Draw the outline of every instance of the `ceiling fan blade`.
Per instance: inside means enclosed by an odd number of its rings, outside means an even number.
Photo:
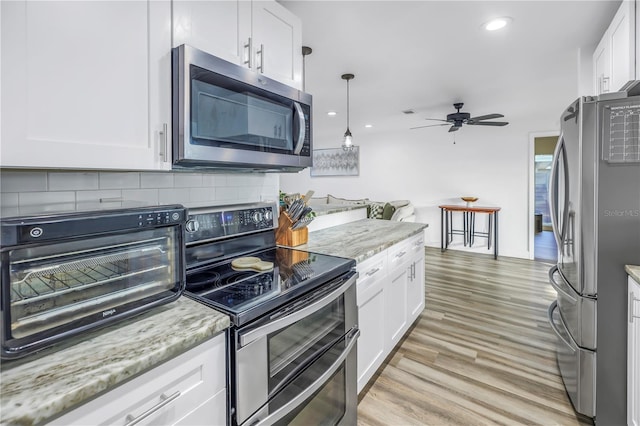
[[[469,121],[478,121],[490,119],[501,118],[505,116],[501,114],[497,114],[493,113],[495,114],[491,114],[480,116],[470,118]]]
[[[447,120],[439,119],[429,118],[425,118],[425,120],[440,121],[444,122],[448,122]]]
[[[452,132],[457,131],[461,128],[461,126],[457,126],[453,125],[455,126],[451,126],[448,132]]]
[[[493,126],[504,126],[510,124],[507,122],[469,122],[466,124],[470,125],[474,125]]]
[[[411,129],[416,129],[428,127],[441,126],[446,126],[450,124],[448,123],[444,124],[436,124],[420,126],[414,127],[409,128]]]

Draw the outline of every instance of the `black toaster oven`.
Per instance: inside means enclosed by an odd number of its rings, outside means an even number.
[[[186,209],[179,205],[8,218],[1,219],[0,257],[1,261],[0,316],[1,358],[16,358],[33,352],[75,335],[143,312],[155,306],[175,300],[183,293],[185,284],[184,251],[183,239]]]

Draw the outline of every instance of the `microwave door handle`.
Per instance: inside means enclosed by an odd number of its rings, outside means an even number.
[[[282,329],[316,312],[330,304],[340,295],[346,291],[349,287],[355,283],[358,274],[355,274],[338,288],[326,296],[319,300],[277,320],[270,322],[265,325],[249,331],[239,334],[239,341],[240,347],[243,347],[254,341],[274,332]]]
[[[304,142],[306,134],[306,130],[304,113],[301,106],[298,102],[294,102],[294,105],[298,119],[299,129],[298,136],[296,144],[294,148],[294,154],[299,155],[302,149]]]
[[[335,373],[342,365],[351,352],[360,334],[360,329],[355,329],[345,337],[350,340],[344,350],[332,365],[312,384],[289,401],[284,405],[264,418],[260,419],[260,414],[257,414],[246,421],[246,424],[253,426],[265,426],[274,424],[292,411],[292,409],[300,405],[308,398],[320,389]]]

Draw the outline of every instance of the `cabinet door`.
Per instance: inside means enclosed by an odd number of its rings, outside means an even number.
[[[251,2],[247,0],[230,0],[212,1],[190,0],[173,0],[173,46],[175,47],[186,44],[236,64],[247,64],[250,56],[249,45],[249,39],[251,35]]]
[[[254,0],[252,10],[252,38],[255,64],[253,68],[271,78],[298,89],[302,89],[302,38],[301,23],[299,19],[281,5],[274,1]]]
[[[156,169],[169,168],[164,163],[165,138],[169,133],[171,110],[167,95],[170,91],[170,24],[171,4],[167,1],[114,2],[110,1],[71,2],[65,1],[12,1],[2,3],[2,166],[134,169]]]
[[[609,39],[605,35],[596,48],[593,57],[594,81],[594,93],[597,95],[609,92],[611,71]]]
[[[629,80],[633,80],[635,75],[635,61],[632,60],[635,49],[635,16],[634,3],[630,0],[626,0],[622,2],[618,11],[614,17],[608,30],[611,49],[611,91],[619,91]]]
[[[226,344],[225,333],[216,337],[117,387],[103,395],[54,420],[50,425],[92,425],[105,424],[112,425],[127,424],[135,419],[144,424],[160,424],[164,425],[185,424],[225,424],[226,414]],[[209,419],[201,423],[202,418]]]
[[[357,389],[358,393],[363,389],[382,363],[386,355],[385,348],[385,335],[383,331],[385,327],[384,306],[384,288],[387,277],[386,264],[386,251],[377,255],[358,266],[359,277],[357,284],[358,323],[361,333],[358,339],[357,352],[358,380]]]
[[[414,320],[418,317],[424,308],[425,304],[425,269],[424,238],[421,234],[420,236],[411,240],[411,263],[409,266],[409,276],[407,293],[408,325],[412,324]]]
[[[640,284],[630,277],[628,279],[628,295],[629,299],[628,308],[628,331],[627,336],[628,342],[627,347],[628,351],[627,358],[627,424],[630,426],[640,426]]]
[[[408,242],[404,241],[388,249],[388,256],[389,278],[385,290],[385,310],[384,310],[386,330],[385,334],[387,339],[386,349],[390,351],[399,341],[408,328],[407,313],[407,291],[409,275],[408,267],[411,262],[410,249]]]

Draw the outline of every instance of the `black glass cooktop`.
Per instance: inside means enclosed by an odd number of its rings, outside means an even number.
[[[233,259],[228,259],[223,262],[200,267],[187,272],[185,295],[230,315],[235,326],[241,326],[275,309],[292,300],[329,282],[354,268],[355,260],[279,247],[242,255],[260,258],[260,260],[273,263],[273,269],[261,272],[234,269],[231,264]]]

